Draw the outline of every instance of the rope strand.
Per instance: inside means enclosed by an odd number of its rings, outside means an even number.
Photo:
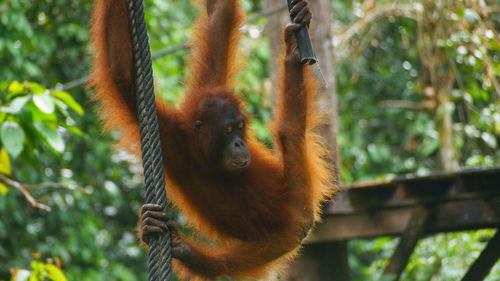
[[[146,25],[144,18],[144,9],[142,0],[127,0],[129,15],[130,29],[132,40],[134,63],[134,81],[137,99],[136,103],[140,129],[142,154],[144,173],[144,179],[146,191],[146,202],[158,204],[162,206],[165,212],[167,207],[163,164],[157,114],[155,100],[151,56]],[[156,236],[151,237],[148,255],[148,263],[149,281],[169,281],[171,276],[171,258],[170,235],[167,231],[166,235]]]

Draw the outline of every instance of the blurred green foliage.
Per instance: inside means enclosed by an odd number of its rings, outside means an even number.
[[[400,100],[418,103],[425,101],[422,85],[426,67],[422,65],[417,38],[418,30],[416,20],[405,17],[388,15],[378,17],[368,25],[364,31],[354,36],[341,53],[337,69],[340,126],[339,143],[341,150],[341,178],[346,182],[357,181],[407,173],[425,174],[439,169],[438,149],[440,144],[439,135],[431,114],[425,110],[415,111],[395,107],[383,108],[378,105],[387,100]],[[461,166],[467,167],[490,166],[500,165],[500,152],[498,145],[500,138],[500,93],[493,80],[498,81],[500,74],[500,47],[497,35],[500,28],[499,14],[493,14],[488,18],[465,6],[466,1],[450,1],[455,9],[438,12],[445,13],[449,22],[448,29],[451,34],[437,42],[424,42],[424,44],[435,44],[451,59],[456,78],[451,92],[454,145]],[[484,247],[494,230],[440,234],[420,241],[401,280],[459,280]],[[349,241],[349,249],[353,280],[378,280],[395,248],[398,239],[385,237],[373,239]],[[363,1],[331,1],[334,8],[334,26],[349,26],[371,11],[363,9]],[[422,1],[376,1],[377,5],[419,3]],[[490,273],[488,280],[498,280],[500,275],[500,263]]]
[[[33,261],[30,265],[32,270],[16,270],[13,275],[11,281],[48,281],[46,280],[55,281],[67,281],[66,277],[59,267],[51,263],[45,263],[37,261]]]
[[[494,230],[479,230],[475,231],[447,233],[441,233],[420,240],[400,280],[430,280],[449,281],[460,280],[466,271],[479,255],[484,248],[486,243],[494,234]],[[399,239],[395,239],[390,237],[383,237],[371,239],[352,241],[349,245],[349,250],[351,254],[349,257],[349,263],[354,270],[352,280],[355,281],[382,280],[382,274],[389,261],[389,260],[397,245]],[[492,270],[485,280],[490,281],[500,280],[500,264],[497,264]]]
[[[396,107],[382,108],[378,105],[387,100],[401,100],[417,103],[425,101],[421,84],[425,71],[420,61],[416,35],[417,29],[415,21],[407,18],[393,18],[389,22],[385,17],[372,23],[366,32],[354,38],[349,48],[352,53],[337,65],[340,114],[340,132],[339,140],[342,153],[342,164],[341,176],[346,182],[377,177],[384,177],[389,173],[426,173],[439,170],[437,150],[440,144],[436,125],[432,119],[432,115],[424,110],[414,111]],[[456,80],[451,93],[453,105],[453,127],[455,148],[462,166],[494,166],[500,163],[500,151],[498,147],[500,132],[500,116],[499,89],[495,89],[490,79],[486,74],[488,70],[479,58],[488,56],[494,69],[492,75],[498,79],[499,73],[500,47],[495,40],[486,38],[477,39],[479,31],[471,28],[471,31],[459,30],[452,34],[444,47],[453,61]],[[479,44],[472,44],[476,40],[488,40],[487,48],[483,46],[483,41]],[[337,4],[336,9],[348,8]]]
[[[90,100],[90,92],[80,88],[67,92],[55,90],[59,84],[85,76],[89,69],[88,29],[91,1],[59,0],[10,0],[0,2],[0,173],[30,184],[53,182],[84,187],[93,191],[91,195],[72,191],[50,188],[33,191],[33,196],[52,208],[51,212],[33,208],[17,189],[0,184],[0,280],[10,280],[12,269],[17,268],[32,280],[43,280],[54,267],[47,260],[58,261],[68,280],[146,280],[145,253],[138,246],[134,231],[137,210],[142,203],[140,167],[136,159],[124,151],[111,148],[120,135],[102,132],[95,105]],[[376,105],[386,100],[423,101],[421,80],[424,75],[416,42],[416,24],[414,20],[402,17],[380,17],[349,42],[347,55],[339,54],[337,73],[340,116],[341,176],[347,182],[411,172],[424,173],[438,169],[438,131],[429,113],[395,108],[381,108]],[[449,39],[439,43],[453,60],[457,77],[452,93],[455,148],[462,166],[491,166],[500,164],[500,103],[490,77],[499,77],[500,48],[487,32],[481,31],[481,17],[471,9],[459,8],[451,17],[468,24],[464,30],[457,30]],[[492,235],[491,229],[437,235],[420,241],[402,280],[455,280],[462,275]],[[242,58],[249,57],[240,76],[237,91],[245,99],[255,135],[270,145],[270,134],[266,127],[271,120],[272,102],[268,69],[269,47],[263,32],[264,19],[245,27]],[[153,52],[188,40],[196,11],[191,0],[146,0],[146,15]],[[384,237],[350,242],[350,262],[355,280],[372,280],[380,274],[397,242],[394,238]],[[153,61],[158,94],[170,102],[177,103],[183,92],[182,80],[186,77],[187,50],[183,49]],[[359,19],[362,1],[332,1],[335,26],[347,27]],[[243,1],[248,14],[259,10],[259,1]],[[499,280],[500,270],[497,265],[488,280]],[[498,35],[498,16],[489,30]],[[392,1],[377,1],[382,4]]]
[[[12,99],[28,97],[27,106],[16,114],[8,113],[1,125],[17,123],[24,133],[23,151],[15,159],[10,153],[11,177],[30,184],[53,182],[84,187],[93,191],[91,195],[71,191],[47,188],[33,191],[33,196],[52,208],[51,213],[31,207],[19,191],[10,188],[8,194],[0,197],[0,280],[8,280],[11,268],[27,268],[33,259],[33,253],[38,253],[41,260],[59,259],[68,280],[146,280],[144,252],[139,248],[135,236],[136,211],[141,201],[139,168],[130,155],[112,149],[113,139],[109,134],[103,134],[99,119],[95,113],[95,105],[89,101],[89,95],[81,88],[71,92],[72,102],[64,92],[45,90],[58,84],[84,76],[88,71],[89,54],[88,49],[88,23],[92,1],[72,1],[68,0],[40,1],[13,0],[0,2],[0,79],[3,85],[21,85],[24,89],[14,96],[9,96],[10,90],[2,88],[1,107],[12,107]],[[35,118],[44,124],[37,130],[30,118]],[[45,96],[37,104],[34,97],[40,93]],[[85,109],[85,114],[79,115],[82,111],[78,104]],[[51,100],[55,106],[52,112]],[[13,81],[33,81],[17,83]]]
[[[51,91],[45,88],[40,84],[32,82],[20,83],[16,81],[9,83],[6,81],[0,81],[0,139],[2,142],[2,148],[9,152],[11,158],[16,158],[24,151],[23,158],[28,160],[32,166],[38,167],[37,159],[44,153],[38,146],[45,143],[52,152],[59,154],[65,150],[64,134],[59,132],[58,129],[75,133],[79,135],[84,135],[75,125],[75,121],[71,118],[69,110],[72,110],[80,115],[84,115],[84,109],[73,98],[69,93],[62,91]],[[29,146],[24,149],[25,144]]]

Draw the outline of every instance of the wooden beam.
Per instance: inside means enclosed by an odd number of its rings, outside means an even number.
[[[417,244],[418,240],[423,236],[426,224],[431,213],[429,209],[423,206],[418,206],[413,213],[411,218],[405,231],[400,239],[398,246],[392,256],[389,263],[384,272],[383,280],[398,281],[407,264],[412,253]]]
[[[318,225],[315,232],[313,233],[308,241],[312,243],[316,242],[360,238],[372,237],[384,235],[401,235],[404,231],[416,207],[417,206],[409,206],[407,207],[373,210],[349,214],[329,216],[325,217],[322,224]],[[464,230],[493,227],[500,225],[500,217],[493,215],[490,205],[486,204],[483,200],[463,200],[465,201],[445,202],[437,204],[435,215],[430,222],[426,234],[430,234],[438,232]],[[496,209],[500,209],[500,197],[492,198],[493,205]]]
[[[429,181],[433,181],[447,179],[451,179],[472,177],[476,177],[478,176],[482,178],[492,176],[497,178],[500,174],[500,166],[490,168],[464,168],[459,170],[451,171],[441,171],[432,173],[428,175],[422,176],[411,174],[394,177],[390,177],[386,178],[362,181],[343,185],[342,189],[374,188],[387,185],[391,185],[399,183],[410,182]]]
[[[404,232],[412,215],[417,207],[417,205],[411,206],[404,206],[397,208],[370,209],[350,213],[334,215],[327,215],[308,239],[305,243],[317,243],[338,240],[343,240],[372,237],[386,235],[402,235]],[[476,199],[445,202],[437,203],[434,208],[434,214],[430,220],[425,232],[426,235],[441,232],[467,230],[483,228],[496,228],[500,226],[500,216],[496,215],[500,209],[500,195],[490,197],[486,200],[482,199]]]
[[[496,263],[500,257],[500,230],[498,228],[496,233],[490,240],[485,248],[480,255],[476,260],[462,279],[462,281],[479,281],[483,280],[487,276],[491,269]]]
[[[343,188],[332,204],[327,205],[324,212],[330,215],[337,215],[350,214],[373,210],[397,208],[407,206],[412,206],[432,203],[475,199],[482,198],[493,198],[500,195],[500,167],[492,169],[480,170],[464,170],[459,172],[449,173],[436,173],[432,175],[422,177],[410,176],[398,177],[394,179],[377,180],[370,182],[352,184]]]

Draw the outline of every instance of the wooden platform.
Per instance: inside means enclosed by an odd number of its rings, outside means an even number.
[[[414,211],[420,206],[432,209],[432,213],[429,219],[425,234],[440,232],[486,228],[500,228],[500,167],[486,169],[465,169],[450,173],[436,173],[425,176],[405,176],[388,179],[376,180],[345,185],[332,204],[328,205],[325,209],[325,214],[323,222],[317,226],[314,232],[309,238],[307,244],[387,235],[401,235],[406,228]]]

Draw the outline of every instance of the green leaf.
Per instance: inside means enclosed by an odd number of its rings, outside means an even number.
[[[68,107],[65,103],[60,100],[56,99],[54,99],[54,102],[56,106],[62,114],[66,117],[70,117],[69,113],[67,109]]]
[[[54,91],[52,92],[52,96],[53,96],[60,100],[70,107],[73,110],[80,115],[82,115],[84,112],[83,108],[81,107],[79,103],[74,100],[72,96],[68,93],[63,91]]]
[[[483,132],[481,135],[481,137],[486,144],[493,149],[496,149],[497,147],[497,142],[495,136],[486,132]]]
[[[26,106],[28,110],[32,116],[33,120],[33,123],[40,121],[46,122],[51,124],[57,122],[58,118],[54,111],[54,113],[48,114],[43,112],[33,103],[27,103]]]
[[[67,281],[66,277],[65,276],[61,270],[56,266],[52,264],[47,264],[46,263],[45,268],[47,271],[49,277],[54,281]]]
[[[11,165],[9,156],[6,150],[5,149],[1,149],[0,152],[0,173],[7,175],[10,175],[11,173]]]
[[[45,87],[38,83],[34,82],[29,82],[29,86],[30,90],[33,94],[43,94],[47,89]]]
[[[22,152],[23,148],[23,144],[25,139],[25,135],[23,130],[17,123],[10,121],[3,123],[0,129],[0,138],[2,141],[4,147],[10,154],[14,159]]]
[[[79,136],[83,136],[84,134],[78,127],[64,123],[61,122],[60,126],[75,134]]]
[[[51,127],[45,123],[43,122],[38,122],[34,124],[34,125],[37,130],[41,135],[55,151],[60,152],[64,151],[65,147],[65,144],[62,137],[57,131],[57,130]]]
[[[1,183],[0,184],[0,195],[7,195],[9,190],[7,186],[5,184]]]
[[[12,100],[10,104],[8,106],[4,107],[0,107],[0,111],[6,112],[8,113],[15,114],[19,112],[28,101],[31,97],[29,96],[21,96],[23,97],[18,97]]]
[[[20,93],[24,90],[24,86],[23,84],[18,82],[19,81],[14,81],[9,85],[8,90],[10,93],[14,93],[15,94]]]
[[[50,114],[54,112],[55,106],[52,97],[46,93],[42,94],[36,95],[33,96],[33,100],[36,106],[43,112],[47,114]]]

